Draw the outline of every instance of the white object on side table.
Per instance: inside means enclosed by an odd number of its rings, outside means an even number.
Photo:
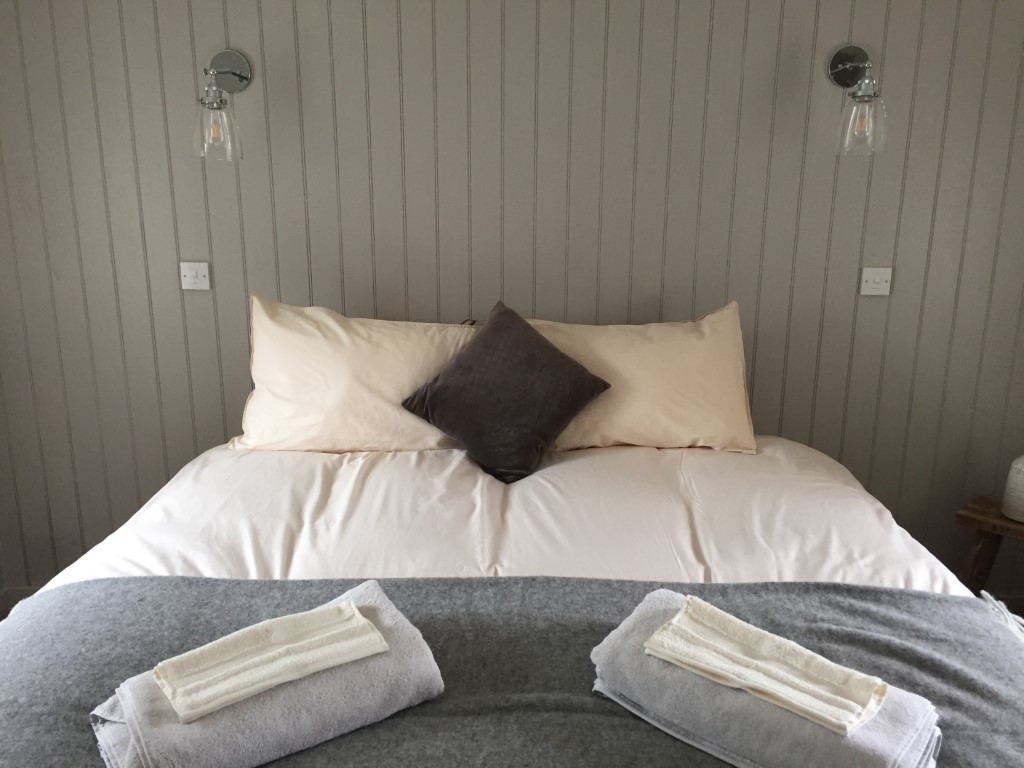
[[[1024,522],[1024,455],[1012,462],[1008,475],[1001,507],[1002,513],[1007,517],[1017,521]]]

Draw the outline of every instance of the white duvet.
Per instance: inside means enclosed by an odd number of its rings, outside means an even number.
[[[544,575],[691,582],[830,581],[971,594],[939,561],[896,524],[889,512],[863,489],[845,468],[815,450],[780,438],[759,437],[757,455],[721,453],[703,449],[602,448],[552,454],[539,472],[508,487],[482,472],[457,450],[392,453],[325,454],[212,449],[192,461],[121,528],[53,579],[46,587],[101,577],[168,575],[277,579]]]

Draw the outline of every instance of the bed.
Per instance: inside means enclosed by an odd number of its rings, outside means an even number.
[[[366,579],[377,579],[429,642],[447,685],[441,698],[274,763],[295,768],[319,766],[680,765],[712,768],[721,762],[662,734],[594,693],[590,651],[652,589],[664,587],[705,596],[723,608],[830,657],[918,692],[939,706],[945,743],[938,765],[993,766],[1016,764],[1024,753],[1019,693],[1024,687],[1024,646],[1002,613],[976,598],[838,463],[805,445],[752,432],[741,450],[617,445],[548,452],[528,477],[509,484],[486,472],[459,448],[344,450],[253,450],[236,440],[195,458],[126,523],[0,621],[0,713],[6,722],[0,765],[102,765],[86,715],[122,681],[163,659],[260,620],[313,607]],[[741,346],[735,371],[747,424]],[[303,370],[304,381],[329,382],[335,376]],[[306,416],[307,432],[322,426],[315,412]]]
[[[51,581],[45,589],[93,578],[166,575],[251,579],[555,576],[685,582],[820,581],[903,588],[962,595],[971,594],[934,556],[895,523],[890,513],[839,464],[811,448],[781,438],[761,436],[754,455],[687,449],[612,447],[549,454],[540,472],[509,486],[478,470],[461,450],[329,454],[213,448],[190,463],[122,527]]]

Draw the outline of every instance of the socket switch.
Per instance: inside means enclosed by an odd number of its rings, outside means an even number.
[[[179,262],[182,290],[210,290],[209,267],[209,262]]]
[[[892,268],[884,267],[866,267],[862,269],[860,288],[860,295],[877,296],[887,296],[891,294],[892,272]]]

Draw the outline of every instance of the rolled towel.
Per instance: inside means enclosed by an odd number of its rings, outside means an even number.
[[[594,689],[669,734],[737,767],[788,768],[794,765],[826,765],[847,768],[928,768],[934,764],[941,741],[936,711],[929,701],[890,685],[875,715],[845,736],[737,688],[729,687],[645,652],[645,642],[682,609],[686,597],[666,589],[650,593],[631,615],[591,652],[598,673]]]
[[[114,695],[92,712],[90,718],[107,768],[253,768],[386,718],[399,711],[438,696],[444,690],[441,675],[430,650],[419,631],[392,604],[376,581],[366,581],[327,605],[351,603],[379,630],[390,651],[329,668],[275,687],[214,712],[189,724],[182,724],[151,671],[133,677],[118,687]]]
[[[730,687],[739,688],[843,735],[848,735],[876,714],[885,698],[887,686],[882,680],[839,665],[793,642],[747,623],[694,596],[684,596],[683,607],[645,642],[645,652]]]
[[[237,631],[203,646],[157,664],[153,673],[156,681],[183,723],[187,723],[261,692],[319,671],[387,651],[388,645],[376,627],[350,602],[328,604],[312,610],[268,620]]]

